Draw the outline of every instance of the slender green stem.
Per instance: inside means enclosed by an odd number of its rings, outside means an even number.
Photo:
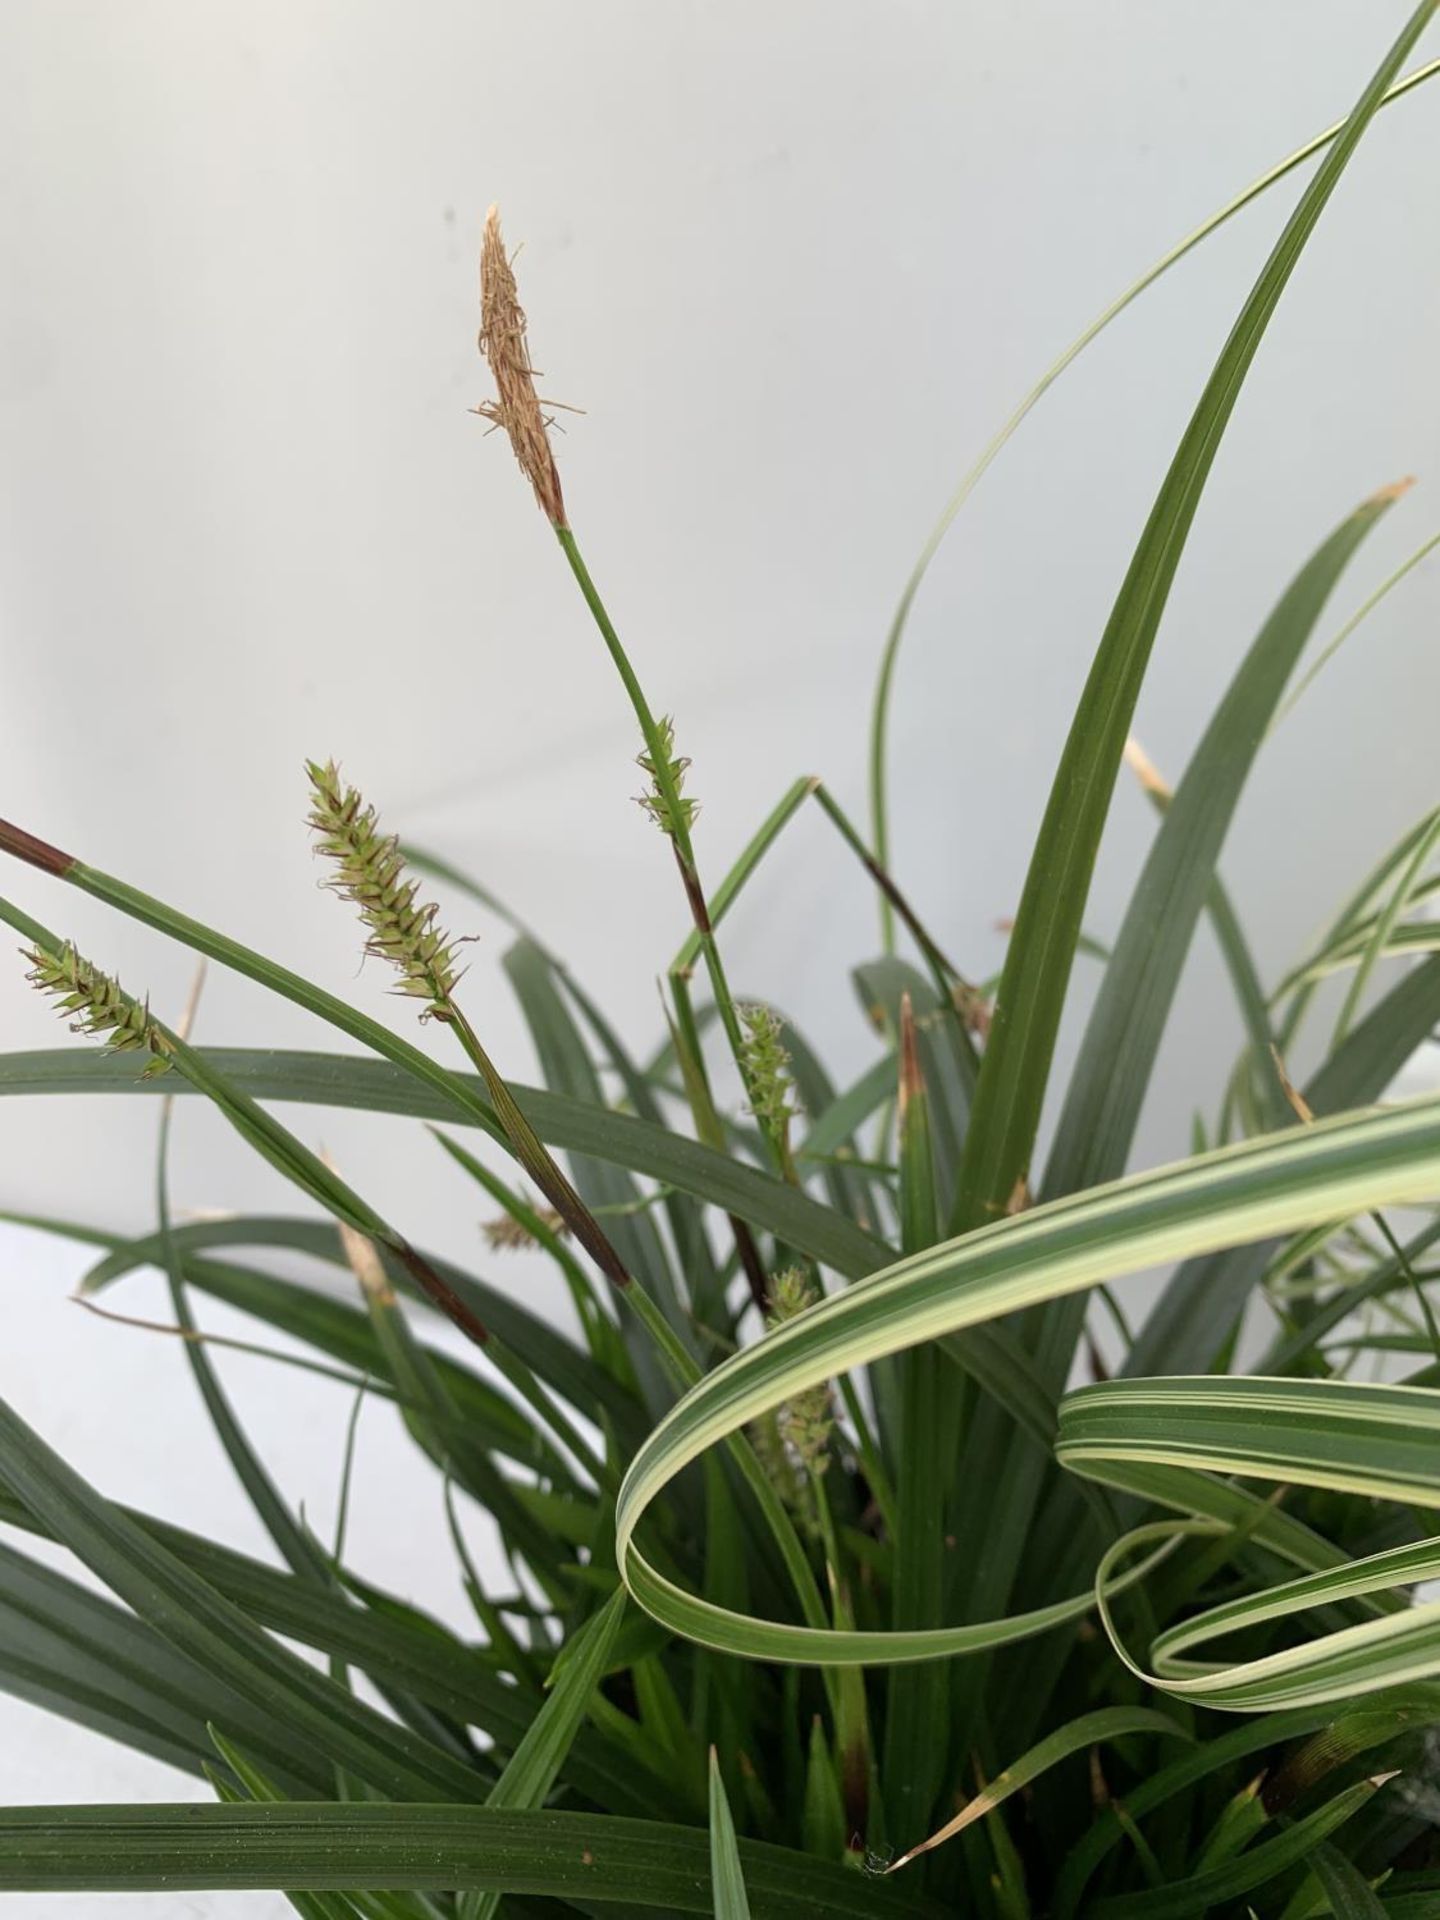
[[[1046,370],[983,450],[949,499],[926,541],[904,587],[887,632],[873,698],[870,735],[870,791],[873,849],[881,865],[889,865],[888,728],[893,683],[900,646],[916,595],[949,530],[989,467],[1051,386],[1086,349],[1135,300],[1199,244],[1274,185],[1330,143],[1346,124],[1343,120],[1331,124],[1257,178],[1158,259],[1098,315]],[[1433,60],[1401,77],[1383,93],[1379,107],[1390,105],[1440,72],[1440,59]],[[882,939],[887,953],[894,949],[894,918],[891,903],[882,896],[880,911]]]
[[[1290,713],[1324,668],[1367,617],[1410,572],[1440,544],[1440,531],[1432,535],[1398,566],[1366,599],[1321,651],[1281,706],[1268,731],[1273,732]]]
[[[702,1378],[701,1370],[645,1289],[628,1273],[592,1215],[517,1108],[507,1086],[462,1012],[451,1002],[445,1009],[447,1023],[484,1079],[497,1112],[522,1161],[549,1198],[596,1257],[676,1375],[677,1384],[686,1389]],[[746,1442],[738,1437],[731,1450],[758,1499],[782,1554],[809,1624],[825,1624],[808,1562],[788,1514]]]
[[[744,1041],[736,1005],[727,980],[692,846],[685,810],[673,772],[670,750],[622,643],[579,550],[573,531],[568,526],[556,525],[555,533],[625,688],[641,730],[666,818],[666,830],[677,860],[718,1011],[742,1084],[748,1089]],[[778,1166],[782,1161],[781,1144],[762,1128]]]
[[[842,1374],[837,1382],[856,1440],[856,1450],[870,1490],[890,1538],[895,1538],[897,1529],[897,1510],[894,1493],[855,1383],[848,1374]]]
[[[1440,837],[1440,816],[1419,841],[1388,901],[1376,916],[1372,933],[1360,958],[1336,1022],[1330,1045],[1332,1055],[1343,1042],[1355,1018],[1374,967],[1383,953],[1393,928],[1420,882],[1423,872]]]

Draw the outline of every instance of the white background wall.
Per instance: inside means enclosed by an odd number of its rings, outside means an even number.
[[[465,411],[488,391],[475,353],[477,228],[492,197],[504,206],[547,394],[585,408],[559,446],[572,517],[658,706],[674,711],[704,809],[699,852],[715,876],[794,773],[818,771],[859,811],[868,695],[880,637],[915,548],[958,474],[1036,373],[1132,274],[1255,173],[1345,109],[1408,10],[1402,0],[1168,0],[990,7],[925,0],[394,6],[11,0],[0,80],[0,786],[5,814],[404,1021],[317,878],[302,832],[302,755],[337,753],[398,825],[472,867],[566,952],[637,1044],[655,1032],[654,978],[684,928],[669,861],[634,805],[633,723],[546,530],[502,445]],[[1074,697],[1169,451],[1295,187],[1240,219],[1127,317],[1045,403],[966,514],[921,599],[896,695],[896,865],[950,949],[978,974],[994,966]],[[1158,762],[1176,772],[1246,641],[1294,566],[1363,494],[1410,471],[1425,479],[1366,548],[1331,624],[1435,525],[1438,88],[1394,109],[1373,131],[1285,298],[1224,448],[1160,640],[1139,727]],[[1380,847],[1434,799],[1435,570],[1399,592],[1266,750],[1226,859],[1263,960],[1277,966]],[[257,1543],[170,1344],[94,1323],[64,1301],[77,1263],[48,1241],[0,1238],[7,1330],[0,1388],[111,1492]],[[801,826],[726,934],[736,983],[782,1000],[849,1071],[869,1057],[846,972],[875,942],[870,900],[816,819]],[[149,1219],[153,1112],[103,1103],[9,1102],[0,1113],[0,1204],[138,1228]],[[473,1257],[477,1205],[428,1144],[330,1113],[297,1118],[407,1230]],[[367,1423],[355,1558],[459,1619],[433,1499],[377,1411]],[[174,1796],[185,1782],[0,1700],[0,1801]],[[292,1497],[329,1516],[345,1408],[335,1393],[237,1362],[226,1371]],[[1192,1105],[1216,1090],[1233,1025],[1213,953],[1201,942],[1148,1118],[1146,1159],[1180,1147]],[[190,976],[185,955],[18,868],[0,884],[173,1012]],[[175,1190],[184,1206],[284,1206],[276,1181],[203,1113],[183,1114]],[[295,1011],[214,976],[201,1030],[213,1042],[326,1043]],[[1119,797],[1089,919],[1110,933],[1149,824],[1129,791]],[[469,1004],[507,1067],[531,1071],[486,927]],[[65,1903],[65,1913],[271,1914],[269,1896]],[[13,966],[0,983],[5,1048],[63,1040]],[[135,1312],[161,1304],[142,1280],[122,1296]]]

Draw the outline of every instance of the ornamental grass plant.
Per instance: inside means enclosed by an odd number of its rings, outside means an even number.
[[[1424,0],[1345,119],[1272,168],[1128,288],[1042,378],[963,481],[921,554],[884,646],[872,717],[870,819],[854,820],[821,780],[797,778],[725,875],[710,872],[682,722],[651,701],[645,648],[623,642],[586,562],[533,371],[514,261],[493,208],[483,230],[481,346],[491,378],[488,458],[508,441],[634,713],[640,802],[676,875],[678,945],[653,1052],[632,1055],[576,973],[474,880],[414,845],[333,759],[312,760],[296,797],[341,912],[400,995],[384,1022],[308,981],[301,956],[259,953],[42,838],[44,821],[0,825],[25,905],[0,898],[30,980],[88,1044],[0,1056],[0,1094],[148,1096],[158,1136],[155,1227],[137,1239],[87,1218],[24,1220],[94,1249],[84,1293],[121,1303],[126,1274],[158,1268],[205,1411],[274,1549],[264,1560],[108,1499],[0,1400],[0,1686],[209,1783],[199,1802],[0,1809],[0,1890],[118,1890],[279,1889],[306,1920],[487,1920],[493,1915],[715,1914],[721,1920],[1232,1916],[1440,1917],[1440,1600],[1440,1330],[1428,1296],[1440,1234],[1440,1094],[1387,1100],[1397,1076],[1440,1025],[1440,806],[1383,851],[1280,980],[1263,978],[1221,873],[1225,836],[1268,732],[1325,658],[1436,543],[1429,539],[1334,632],[1326,607],[1405,484],[1373,490],[1295,566],[1172,789],[1131,739],[1132,716],[1207,477],[1284,288],[1371,120],[1440,70],[1407,65],[1440,1]],[[887,820],[889,692],[911,602],[947,528],[1031,406],[1111,319],[1235,212],[1315,163],[1213,367],[1134,549],[1061,755],[998,979],[963,973],[923,895],[893,877]],[[389,1402],[431,1467],[474,1625],[452,1632],[407,1587],[362,1577],[287,1498],[226,1396],[223,1346],[201,1324],[217,1300],[351,1399]],[[790,1010],[744,998],[725,966],[725,926],[794,818],[819,810],[879,907],[878,953],[853,974],[876,1040],[873,1065],[837,1087]],[[284,1117],[290,1103],[359,1109],[425,1128],[486,1201],[489,1252],[533,1248],[562,1278],[571,1310],[557,1325],[522,1294],[427,1252],[424,1219],[383,1217]],[[213,1049],[65,938],[66,887],[79,890],[313,1015],[315,1050]],[[1233,1069],[1183,1164],[1132,1171],[1141,1110],[1199,924],[1208,920],[1233,986]],[[165,1153],[175,1095],[205,1099],[297,1194],[290,1213],[190,1221],[171,1212]],[[1089,939],[1086,897],[1113,793],[1128,760],[1154,807],[1154,832],[1113,941]],[[486,1004],[464,974],[472,921],[513,930],[507,964],[545,1082],[528,1088],[486,1049]],[[1100,973],[1069,1075],[1052,1071],[1074,962],[1086,948]],[[498,1574],[468,1553],[455,1496],[484,1507],[502,1543]],[[1112,1283],[1153,1268],[1164,1276],[1148,1312],[1127,1315]],[[294,1276],[318,1257],[337,1270],[330,1287]]]

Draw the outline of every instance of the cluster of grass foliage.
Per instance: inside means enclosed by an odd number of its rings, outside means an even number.
[[[1375,1106],[1440,1018],[1440,945],[1430,918],[1440,808],[1380,859],[1309,954],[1272,989],[1262,982],[1217,869],[1228,823],[1334,586],[1400,489],[1372,495],[1322,540],[1264,622],[1173,792],[1132,750],[1158,821],[1065,1087],[1050,1072],[1094,862],[1148,658],[1216,449],[1286,281],[1372,116],[1440,66],[1396,77],[1440,0],[1424,0],[1354,109],[1158,262],[1048,373],[959,490],[909,585],[887,647],[875,715],[873,832],[862,836],[821,782],[797,780],[720,886],[706,890],[674,726],[654,713],[579,551],[533,386],[514,278],[493,215],[486,231],[483,341],[497,387],[484,413],[508,435],[617,667],[640,728],[646,809],[675,862],[691,929],[668,975],[667,1038],[652,1060],[636,1061],[573,973],[521,927],[505,963],[543,1064],[544,1089],[510,1085],[482,1044],[430,884],[509,917],[481,887],[395,839],[332,763],[311,765],[311,827],[367,943],[442,1042],[432,1052],[265,956],[16,827],[0,825],[0,849],[289,999],[354,1046],[307,1053],[202,1048],[16,904],[0,913],[24,937],[33,982],[100,1046],[0,1056],[0,1092],[155,1095],[161,1116],[156,1229],[137,1240],[68,1221],[35,1222],[95,1247],[88,1293],[158,1267],[186,1331],[200,1295],[242,1310],[352,1392],[389,1399],[434,1468],[437,1504],[460,1488],[493,1515],[508,1569],[497,1587],[454,1542],[477,1627],[468,1639],[355,1573],[292,1509],[250,1443],[201,1338],[184,1344],[209,1416],[276,1550],[270,1563],[106,1499],[0,1401],[0,1520],[73,1553],[105,1593],[10,1544],[0,1547],[0,1686],[210,1781],[214,1802],[0,1811],[0,1889],[279,1888],[312,1920],[477,1920],[492,1914],[713,1913],[723,1918],[1076,1915],[1440,1915],[1440,1788],[1429,1733],[1440,1721],[1440,1604],[1416,1596],[1440,1571],[1440,1337],[1426,1295],[1440,1213],[1440,1097]],[[1055,779],[999,983],[962,978],[887,871],[885,707],[905,613],[943,530],[1019,419],[1108,319],[1228,215],[1315,153],[1319,162],[1237,320],[1168,471],[1100,643]],[[880,1042],[873,1066],[839,1090],[789,1017],[731,992],[721,936],[749,876],[808,802],[841,833],[882,905],[882,953],[854,976]],[[416,1244],[275,1117],[287,1101],[352,1107],[422,1122],[501,1213],[495,1241],[531,1244],[556,1266],[575,1308],[567,1329]],[[1239,1048],[1221,1109],[1183,1165],[1123,1177],[1183,962],[1207,916],[1234,981]],[[200,1093],[311,1205],[291,1216],[172,1221],[164,1171],[172,1094]],[[1134,1332],[1108,1283],[1154,1266],[1174,1272]],[[287,1255],[333,1261],[348,1283],[330,1291],[284,1277]],[[471,1345],[427,1339],[426,1315],[447,1315]],[[1046,1103],[1056,1122],[1042,1166],[1035,1145]],[[1314,1059],[1300,1090],[1282,1062]]]

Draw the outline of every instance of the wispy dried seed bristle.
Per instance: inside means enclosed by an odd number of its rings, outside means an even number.
[[[117,981],[88,962],[68,941],[56,955],[37,945],[21,951],[31,967],[29,982],[57,999],[60,1015],[70,1017],[70,1031],[101,1039],[115,1051],[149,1051],[154,1057],[147,1071],[161,1072],[167,1068],[169,1047],[146,1006],[125,993]]]
[[[506,1214],[482,1223],[482,1232],[491,1251],[518,1251],[536,1245],[535,1237],[526,1226],[512,1216]],[[569,1225],[555,1209],[546,1207],[534,1208],[537,1219],[550,1231],[561,1237],[569,1232]]]
[[[514,272],[503,242],[497,206],[487,212],[481,252],[481,297],[482,317],[479,344],[495,382],[498,397],[474,410],[506,433],[522,471],[530,481],[539,507],[557,528],[567,525],[561,486],[548,435],[549,421],[538,398],[526,334],[526,318],[519,301]]]
[[[336,862],[338,873],[329,884],[357,906],[370,933],[366,950],[394,966],[402,978],[401,992],[428,1002],[422,1017],[449,1018],[451,998],[459,978],[452,941],[437,924],[438,905],[417,899],[417,883],[407,878],[396,836],[382,834],[375,808],[366,804],[356,788],[343,784],[336,763],[306,762],[313,798],[309,824],[317,837],[316,851]]]

